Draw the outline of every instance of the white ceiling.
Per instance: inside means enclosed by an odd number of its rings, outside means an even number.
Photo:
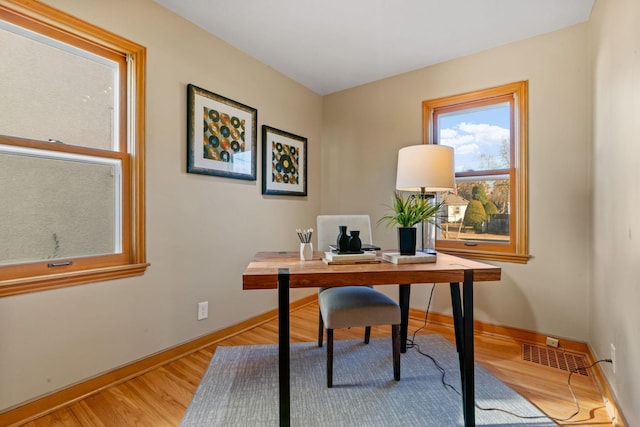
[[[534,36],[564,28],[588,20],[594,0],[273,0],[153,0],[321,95],[327,94]]]

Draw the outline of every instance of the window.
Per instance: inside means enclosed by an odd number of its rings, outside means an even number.
[[[0,296],[143,274],[146,269],[144,235],[144,88],[145,48],[39,3],[26,0],[15,0],[9,4],[0,6],[0,91],[3,95],[0,111],[0,167],[0,278]]]
[[[440,251],[462,256],[484,259],[526,263],[529,257],[527,235],[528,221],[527,194],[527,81],[423,102],[423,122],[425,143],[448,145],[454,148],[456,186],[455,191],[440,195],[446,209],[437,234],[436,247]]]

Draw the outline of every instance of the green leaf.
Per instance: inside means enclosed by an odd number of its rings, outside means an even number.
[[[378,224],[383,223],[389,226],[411,227],[424,221],[435,223],[435,222],[444,203],[430,204],[429,199],[425,198],[420,195],[411,195],[404,198],[400,192],[395,192],[392,201],[392,205],[386,205],[391,212],[378,220]]]

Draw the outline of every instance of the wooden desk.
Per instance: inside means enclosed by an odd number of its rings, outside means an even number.
[[[278,289],[279,327],[280,426],[290,426],[290,403],[289,288],[310,288],[355,285],[371,285],[398,284],[402,317],[402,347],[406,350],[410,289],[411,283],[449,283],[450,287],[457,349],[459,358],[462,389],[462,401],[465,426],[475,426],[473,311],[473,283],[480,281],[495,281],[501,279],[501,269],[491,265],[439,253],[437,263],[395,265],[391,263],[344,265],[326,265],[321,260],[321,253],[315,253],[312,261],[300,261],[298,252],[259,252],[243,273],[243,289]],[[461,299],[460,286],[461,282],[463,291]]]

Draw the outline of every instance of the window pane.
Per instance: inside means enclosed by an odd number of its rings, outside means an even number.
[[[120,160],[0,145],[0,219],[0,265],[75,257],[121,253],[121,192],[122,170]]]
[[[439,130],[438,139],[439,144],[451,146],[455,151],[455,162],[456,172],[482,171],[509,168],[510,162],[510,103],[504,103],[438,114],[437,130]]]
[[[442,196],[442,200],[446,206],[446,214],[442,220],[438,238],[448,240],[500,242],[510,242],[510,222],[509,218],[510,208],[510,183],[507,176],[484,180],[457,180],[456,185],[456,193],[447,193]]]
[[[526,263],[528,259],[528,189],[527,182],[528,124],[527,120],[528,82],[522,81],[500,86],[424,101],[422,105],[424,142],[451,146],[455,149],[456,189],[450,193],[439,196],[446,204],[446,217],[437,233],[436,246],[437,250],[456,255],[481,259]]]
[[[0,3],[0,94],[0,183],[0,297],[80,284],[141,275],[146,271],[144,180],[145,163],[144,124],[146,48],[138,44],[39,2],[17,0]]]
[[[44,141],[51,139],[62,141],[67,144],[118,151],[118,104],[116,99],[118,92],[118,63],[24,29],[0,20],[0,76],[0,91],[3,99],[0,105],[0,128],[2,134]]]

